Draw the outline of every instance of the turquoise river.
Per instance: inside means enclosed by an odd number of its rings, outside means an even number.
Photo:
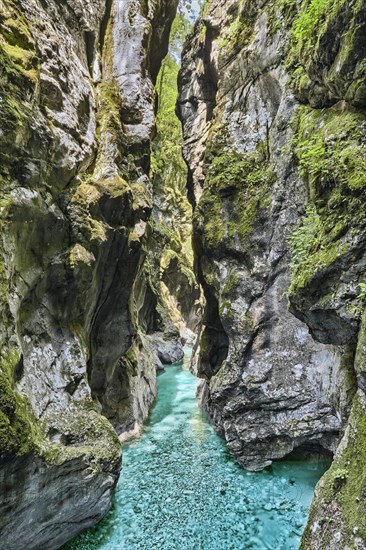
[[[188,370],[188,353],[182,365],[168,366],[158,379],[159,394],[149,419],[140,436],[124,447],[122,472],[112,509],[103,521],[64,547],[70,550],[285,550],[298,549],[316,483],[328,466],[328,462],[315,460],[277,463],[260,473],[251,473],[241,469],[227,450],[225,444],[215,432],[197,403],[195,396],[197,380]]]

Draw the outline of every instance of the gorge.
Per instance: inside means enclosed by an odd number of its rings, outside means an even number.
[[[365,382],[366,222],[364,211],[366,181],[366,9],[365,0],[206,0],[192,29],[177,11],[177,0],[0,0],[0,495],[0,541],[2,549],[57,549],[96,523],[109,511],[121,470],[121,443],[137,435],[157,394],[156,370],[167,369],[160,377],[166,397],[179,367],[165,365],[183,359],[183,345],[194,345],[191,371],[199,377],[198,390],[204,433],[215,439],[205,413],[225,444],[218,441],[201,457],[224,482],[218,454],[226,453],[232,478],[254,480],[261,487],[288,466],[305,473],[316,456],[322,456],[316,471],[320,477],[327,460],[333,461],[317,486],[305,532],[295,540],[280,538],[279,548],[326,549],[366,549],[366,386]],[[275,548],[268,535],[256,542],[253,533],[236,533],[227,506],[228,533],[217,548]],[[154,547],[201,547],[199,539],[156,542]],[[149,469],[153,457],[136,455],[137,467]],[[186,406],[195,407],[191,394],[181,401],[183,416]],[[140,453],[150,451],[142,431]],[[135,447],[133,438],[125,453],[129,462]],[[178,77],[180,48],[187,33]],[[164,405],[158,400],[152,421]],[[87,538],[84,548],[99,548]],[[171,454],[187,466],[187,457]],[[254,516],[243,504],[242,515]],[[118,538],[110,548],[124,547]],[[207,538],[203,548],[216,548]],[[306,510],[298,521],[303,529]],[[225,499],[236,495],[232,487]]]
[[[255,473],[242,469],[230,454],[223,440],[215,432],[205,413],[194,398],[197,379],[189,371],[189,349],[184,364],[168,367],[158,378],[158,396],[150,417],[140,437],[130,442],[123,452],[123,467],[112,510],[102,522],[64,547],[63,550],[111,550],[115,548],[124,548],[144,550],[150,548],[179,549],[204,548],[223,550],[228,548],[267,549],[297,549],[307,518],[308,510],[316,483],[329,464],[328,460],[286,461],[274,463],[270,469]]]

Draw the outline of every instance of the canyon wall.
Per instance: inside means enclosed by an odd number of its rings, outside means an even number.
[[[155,333],[157,299],[148,282],[143,264],[146,253],[146,230],[152,207],[152,186],[148,178],[150,167],[150,143],[155,131],[155,83],[162,59],[167,52],[170,27],[175,15],[177,0],[140,1],[134,0],[0,0],[0,143],[1,219],[0,256],[0,335],[1,339],[0,378],[0,537],[3,548],[56,548],[100,519],[108,510],[119,473],[121,452],[117,434],[133,433],[145,417],[156,393],[155,356],[147,333]]]
[[[282,457],[336,452],[332,467],[319,484],[302,548],[363,548],[366,539],[365,506],[365,403],[364,327],[360,329],[365,302],[365,253],[366,125],[365,110],[366,3],[362,0],[351,3],[340,0],[228,0],[207,1],[185,48],[180,79],[179,115],[184,129],[184,156],[189,168],[188,191],[194,210],[194,245],[197,275],[206,299],[197,369],[201,379],[200,397],[219,433],[244,467],[255,471]]]

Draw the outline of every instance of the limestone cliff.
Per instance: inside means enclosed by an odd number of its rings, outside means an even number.
[[[186,188],[187,176],[187,168],[182,157],[182,132],[181,125],[175,113],[177,93],[177,80],[179,65],[177,61],[188,26],[187,20],[180,13],[176,18],[173,25],[170,44],[170,52],[164,60],[157,81],[157,88],[159,95],[159,105],[157,115],[157,135],[153,142],[152,155],[153,208],[149,226],[149,237],[147,243],[147,258],[145,264],[150,284],[157,298],[157,327],[169,339],[178,329],[183,342],[192,345],[194,341],[200,313],[200,293],[193,270],[192,231],[192,208],[187,198]],[[164,351],[168,346],[160,339],[153,336],[161,359],[169,359]]]
[[[155,394],[155,363],[146,333],[153,332],[156,300],[147,282],[143,267],[146,226],[152,207],[152,187],[148,177],[150,165],[150,142],[154,133],[155,81],[168,44],[168,36],[178,0],[147,1],[87,0],[0,0],[0,153],[1,211],[0,270],[1,353],[0,388],[0,539],[3,548],[55,548],[98,520],[108,510],[120,468],[120,444],[111,423],[119,434],[133,430],[145,417]]]
[[[211,0],[206,4],[184,51],[180,83],[179,111],[184,130],[184,153],[189,169],[189,195],[194,208],[194,243],[199,281],[204,289],[206,301],[197,372],[204,379],[201,396],[213,422],[243,466],[250,469],[262,468],[274,460],[288,455],[337,450],[334,465],[319,486],[303,548],[364,548],[366,539],[364,500],[365,453],[363,439],[365,417],[364,330],[359,333],[361,316],[365,301],[365,138],[365,49],[366,3],[362,0],[351,3],[340,0],[253,0]]]

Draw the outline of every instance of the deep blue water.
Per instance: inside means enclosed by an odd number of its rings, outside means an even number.
[[[240,468],[210,424],[195,400],[197,380],[188,370],[188,357],[183,365],[167,366],[165,372],[159,375],[159,395],[148,422],[140,436],[124,447],[122,475],[118,487],[113,509],[103,521],[66,547],[70,550],[264,550],[297,550],[316,483],[328,466],[328,462],[315,460],[277,463],[262,473],[250,473]]]

